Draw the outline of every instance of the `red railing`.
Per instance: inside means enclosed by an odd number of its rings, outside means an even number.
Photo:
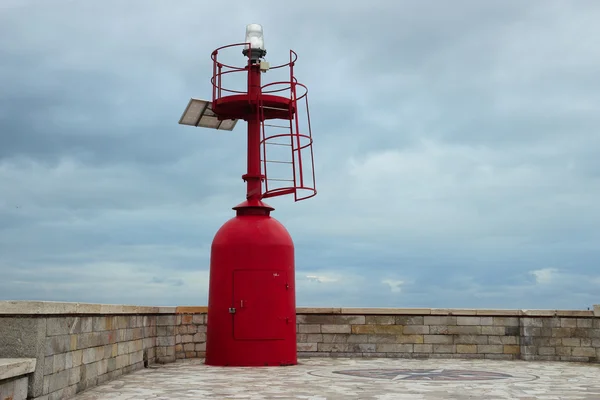
[[[316,195],[313,144],[308,98],[308,88],[299,82],[294,75],[294,66],[299,56],[291,49],[289,62],[271,67],[269,71],[289,67],[289,79],[268,83],[261,86],[261,93],[286,98],[289,104],[287,118],[277,118],[287,123],[280,125],[272,122],[277,120],[265,118],[265,106],[262,101],[262,96],[258,100],[256,111],[261,124],[262,136],[260,144],[261,148],[261,169],[264,176],[262,198],[293,194],[295,201],[305,200]],[[239,43],[221,47],[215,50],[211,56],[213,63],[213,75],[211,82],[213,88],[212,99],[213,103],[224,97],[231,95],[247,94],[247,90],[237,90],[223,85],[223,80],[228,78],[237,72],[243,72],[247,74],[250,61],[244,66],[234,66],[225,64],[218,59],[219,52],[225,49],[250,45],[246,43]],[[270,176],[271,172],[277,175],[277,171],[285,176]],[[283,151],[275,151],[276,148],[289,148]],[[285,172],[285,166],[290,167],[290,171]],[[275,152],[276,158],[268,157]]]

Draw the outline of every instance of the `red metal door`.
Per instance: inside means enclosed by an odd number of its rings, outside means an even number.
[[[233,327],[235,339],[248,340],[261,340],[284,339],[286,327],[289,322],[289,317],[286,313],[287,286],[287,272],[268,270],[235,270],[234,275],[233,306],[235,310]]]

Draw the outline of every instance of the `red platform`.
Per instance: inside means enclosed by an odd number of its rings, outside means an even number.
[[[238,95],[231,95],[222,97],[214,100],[213,105],[213,111],[218,115],[220,119],[243,119],[253,112],[251,107],[252,101],[247,94],[240,94]],[[262,94],[261,99],[263,116],[265,120],[274,119],[284,119],[289,120],[294,114],[295,110],[294,103],[288,98],[274,95]]]

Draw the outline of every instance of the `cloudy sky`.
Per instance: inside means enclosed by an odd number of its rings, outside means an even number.
[[[263,23],[269,62],[285,61],[290,47],[299,53],[298,78],[309,86],[318,196],[298,204],[288,197],[270,199],[276,218],[286,225],[296,243],[297,303],[302,306],[561,308],[584,309],[600,302],[600,7],[599,1],[416,1],[372,0],[367,2],[321,1],[286,2],[265,0],[254,6],[249,2],[117,0],[0,0],[0,298],[161,305],[206,305],[211,237],[244,198],[245,124],[240,123],[232,133],[181,126],[177,122],[190,97],[210,98],[211,50],[225,44],[242,42],[246,23]]]

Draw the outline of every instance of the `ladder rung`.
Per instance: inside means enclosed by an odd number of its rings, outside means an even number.
[[[270,178],[265,179],[268,181],[272,181],[289,182],[294,182],[294,180],[292,179],[280,179]]]
[[[288,164],[292,164],[292,162],[291,161],[287,161],[271,160],[260,160],[261,162],[272,163]]]
[[[269,124],[264,124],[264,126],[279,128],[288,129],[291,127],[289,126],[285,126]]]

